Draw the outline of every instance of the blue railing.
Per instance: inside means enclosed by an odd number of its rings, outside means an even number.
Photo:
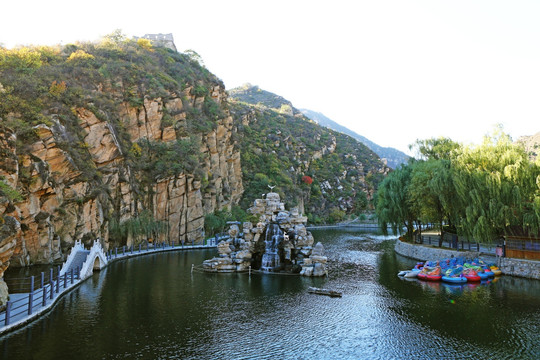
[[[14,320],[19,320],[25,317],[30,316],[37,310],[46,307],[47,303],[53,300],[59,294],[61,289],[65,289],[75,284],[75,280],[80,280],[80,268],[72,269],[69,274],[65,273],[63,276],[59,276],[59,270],[54,278],[54,269],[51,268],[47,279],[44,272],[41,272],[40,281],[36,283],[36,277],[32,276],[28,278],[29,284],[29,292],[23,294],[15,293],[10,293],[10,298],[16,299],[7,301],[6,306],[4,311],[0,312],[0,324],[7,326],[11,324]]]
[[[109,260],[131,255],[136,255],[145,252],[151,252],[167,250],[178,248],[184,249],[185,248],[189,249],[198,248],[216,247],[219,242],[229,236],[220,236],[222,237],[215,236],[215,237],[204,239],[202,245],[196,245],[193,240],[191,244],[184,242],[176,243],[174,240],[170,243],[165,242],[153,243],[146,242],[145,244],[140,244],[135,247],[134,245],[128,246],[117,247],[106,252],[107,259]]]
[[[29,319],[40,310],[46,307],[64,290],[77,285],[81,279],[80,268],[72,269],[59,277],[60,267],[56,269],[51,268],[47,275],[43,271],[39,277],[31,276],[33,277],[22,279],[12,279],[7,281],[12,281],[18,289],[26,291],[14,293],[10,291],[10,299],[6,304],[5,310],[0,313],[0,329],[23,319]],[[228,237],[222,234],[213,238],[205,239],[201,245],[197,245],[193,242],[190,244],[173,242],[169,243],[163,242],[150,244],[147,242],[136,247],[132,246],[128,247],[127,246],[117,247],[110,250],[105,254],[108,260],[117,260],[145,253],[174,250],[187,249],[207,248],[214,247],[222,240]]]

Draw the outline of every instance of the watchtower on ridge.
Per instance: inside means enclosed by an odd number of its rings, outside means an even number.
[[[145,34],[145,35],[141,37],[136,37],[135,35],[134,39],[136,40],[140,38],[150,40],[155,44],[161,46],[171,49],[175,51],[178,51],[175,45],[172,33],[164,34],[161,33],[157,34]]]

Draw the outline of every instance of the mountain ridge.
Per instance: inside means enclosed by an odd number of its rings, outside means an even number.
[[[323,114],[322,113],[307,109],[298,109],[306,116],[321,125],[343,133],[348,135],[363,143],[364,144],[380,156],[381,158],[386,159],[388,166],[394,169],[401,164],[408,161],[409,156],[397,149],[389,147],[383,147],[377,144],[365,137],[332,120]]]

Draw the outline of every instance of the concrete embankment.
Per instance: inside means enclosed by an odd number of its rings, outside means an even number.
[[[540,261],[527,260],[523,259],[507,258],[506,257],[498,258],[492,255],[474,251],[461,251],[417,244],[412,244],[397,240],[395,247],[395,251],[400,255],[422,261],[444,259],[454,257],[476,258],[477,257],[488,263],[494,263],[498,265],[503,274],[540,280]]]

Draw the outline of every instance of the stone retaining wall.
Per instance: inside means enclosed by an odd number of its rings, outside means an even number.
[[[397,240],[395,247],[395,251],[400,255],[422,261],[442,259],[453,257],[457,257],[474,258],[478,257],[489,263],[496,263],[504,275],[509,275],[540,280],[540,261],[535,261],[522,259],[508,258],[500,258],[498,259],[490,254],[486,254],[481,252],[471,251],[459,251],[424,245],[407,243]]]
[[[395,247],[395,251],[400,255],[422,261],[434,260],[455,257],[475,258],[480,256],[480,253],[475,251],[459,251],[425,245],[408,243],[397,240]]]
[[[500,258],[500,268],[503,274],[535,279],[540,279],[540,262],[538,261],[529,260],[512,258]]]

